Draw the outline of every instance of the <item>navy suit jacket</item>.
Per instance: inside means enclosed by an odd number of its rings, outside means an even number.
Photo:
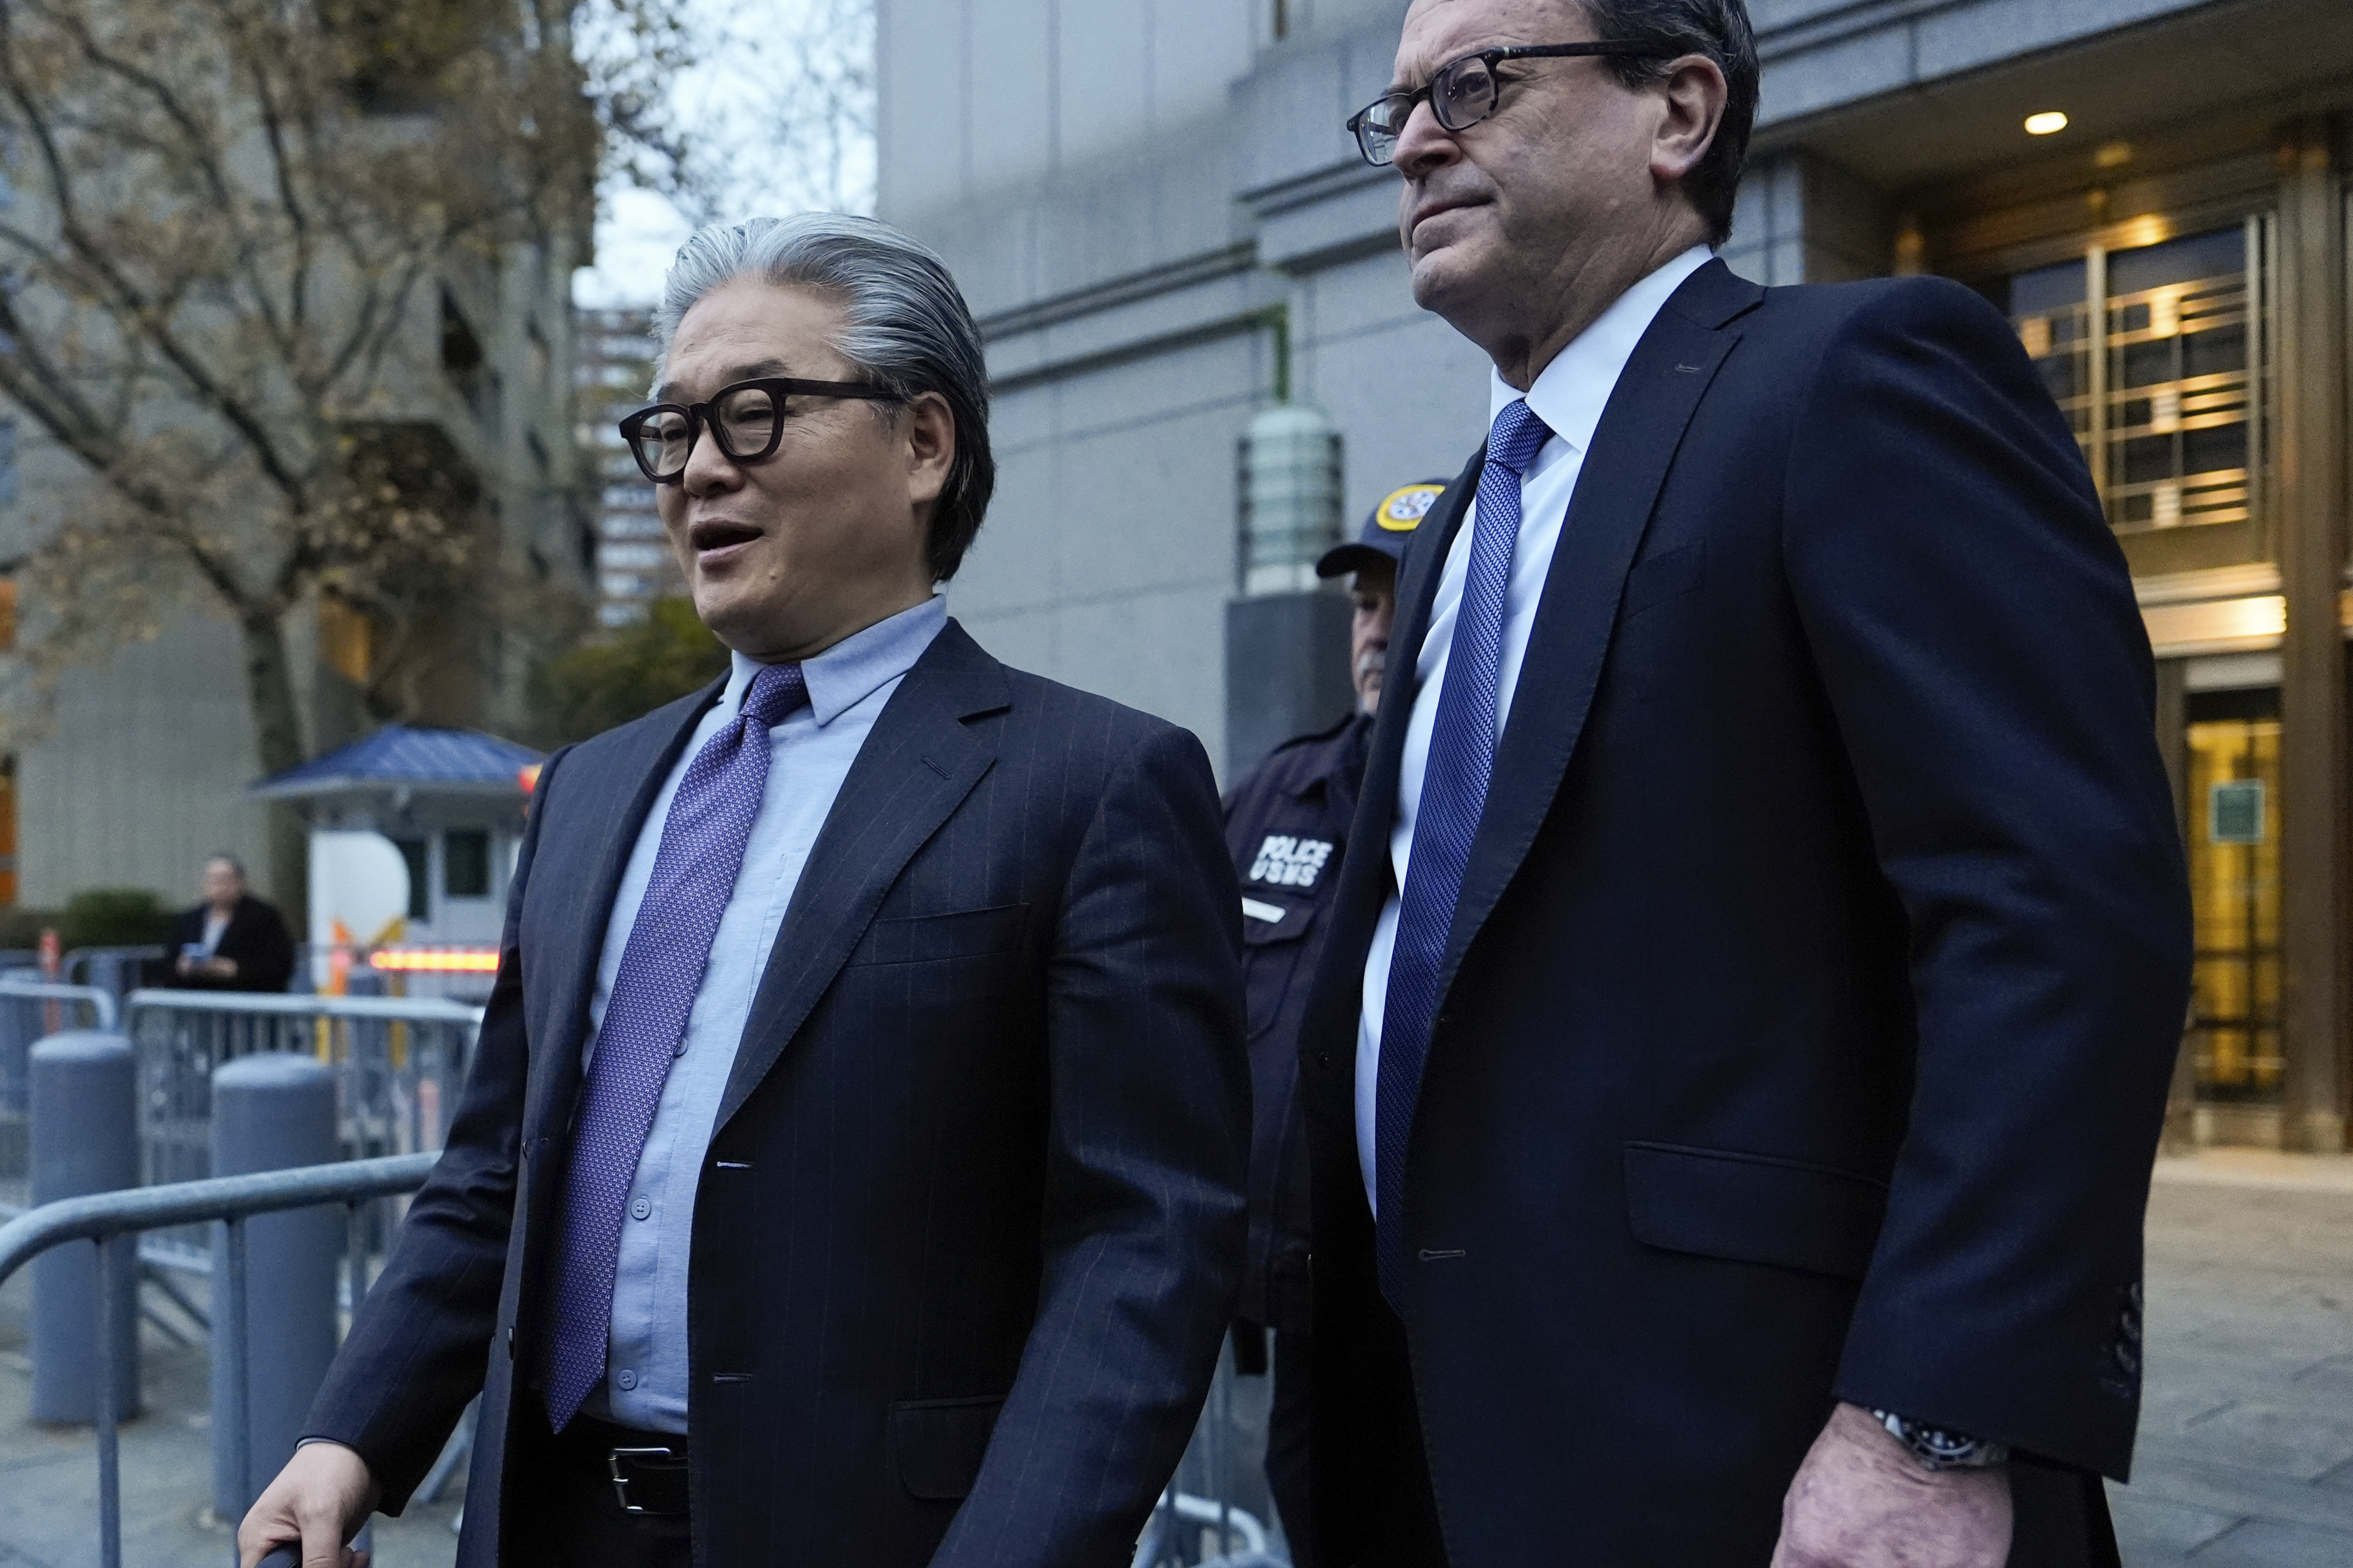
[[[1208,762],[1190,733],[1110,702],[1002,667],[952,621],[903,679],[857,759],[799,881],[746,1026],[699,1185],[690,1271],[691,1490],[697,1562],[924,1564],[1122,1565],[1189,1435],[1238,1288],[1249,1111],[1238,964],[1238,899]],[[543,772],[514,880],[500,970],[461,1114],[313,1409],[308,1429],[356,1448],[396,1512],[423,1476],[468,1398],[484,1392],[459,1562],[532,1562],[529,1542],[501,1542],[501,1503],[530,1485],[549,1443],[532,1370],[596,967],[616,886],[654,796],[714,689],[558,754]]]
[[[1770,1556],[1785,1489],[1836,1398],[1998,1439],[2073,1472],[2126,1474],[2137,1408],[2141,1216],[2186,999],[2190,926],[2177,819],[2154,737],[2151,658],[2126,572],[2072,436],[2003,318],[1971,292],[1938,279],[1765,290],[1711,263],[1677,290],[1639,343],[1597,428],[1550,570],[1451,930],[1404,1171],[1404,1344],[1453,1568],[1542,1563],[1759,1565]],[[1377,1298],[1350,1112],[1362,966],[1391,878],[1385,855],[1350,856],[1302,1043],[1315,1161],[1318,1561],[1335,1568],[1364,1556],[1398,1358]],[[1442,560],[1472,497],[1476,458],[1409,546],[1390,669],[1414,670]],[[2021,1479],[2021,1561],[2060,1536],[2097,1545],[2096,1485],[2050,1468]],[[1377,726],[1355,838],[1386,838],[1413,691],[1394,682]]]

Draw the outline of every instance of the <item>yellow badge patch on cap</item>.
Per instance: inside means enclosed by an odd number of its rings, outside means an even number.
[[[1415,531],[1443,491],[1443,486],[1418,483],[1401,488],[1392,492],[1381,502],[1375,514],[1378,526],[1388,532],[1409,532]]]

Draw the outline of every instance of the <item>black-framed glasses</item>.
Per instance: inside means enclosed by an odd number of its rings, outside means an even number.
[[[1392,163],[1396,146],[1416,105],[1427,98],[1440,126],[1451,132],[1461,132],[1493,115],[1499,104],[1501,85],[1494,68],[1509,60],[1543,58],[1657,56],[1662,52],[1655,45],[1617,40],[1545,46],[1499,47],[1460,58],[1440,68],[1427,86],[1412,91],[1387,93],[1351,117],[1346,123],[1367,163],[1383,167]]]
[[[793,412],[789,400],[799,396],[896,401],[896,395],[873,384],[828,382],[766,376],[734,384],[716,391],[708,402],[690,405],[657,404],[631,414],[618,422],[621,433],[645,475],[658,485],[681,482],[698,436],[708,427],[722,452],[737,464],[757,463],[775,454],[786,422]]]

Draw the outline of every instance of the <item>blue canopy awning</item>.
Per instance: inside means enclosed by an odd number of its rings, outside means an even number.
[[[407,790],[417,794],[524,795],[520,771],[542,760],[542,752],[475,731],[386,724],[371,734],[248,786],[249,794],[264,798],[296,799],[361,791]]]

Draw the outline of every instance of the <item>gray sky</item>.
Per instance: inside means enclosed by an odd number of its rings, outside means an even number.
[[[575,302],[589,308],[650,304],[672,255],[699,221],[733,221],[754,215],[827,208],[871,211],[874,168],[871,103],[871,0],[689,0],[701,63],[675,76],[669,88],[671,106],[698,148],[697,172],[710,194],[706,211],[691,214],[660,195],[608,177],[600,192],[596,264],[575,274]]]

